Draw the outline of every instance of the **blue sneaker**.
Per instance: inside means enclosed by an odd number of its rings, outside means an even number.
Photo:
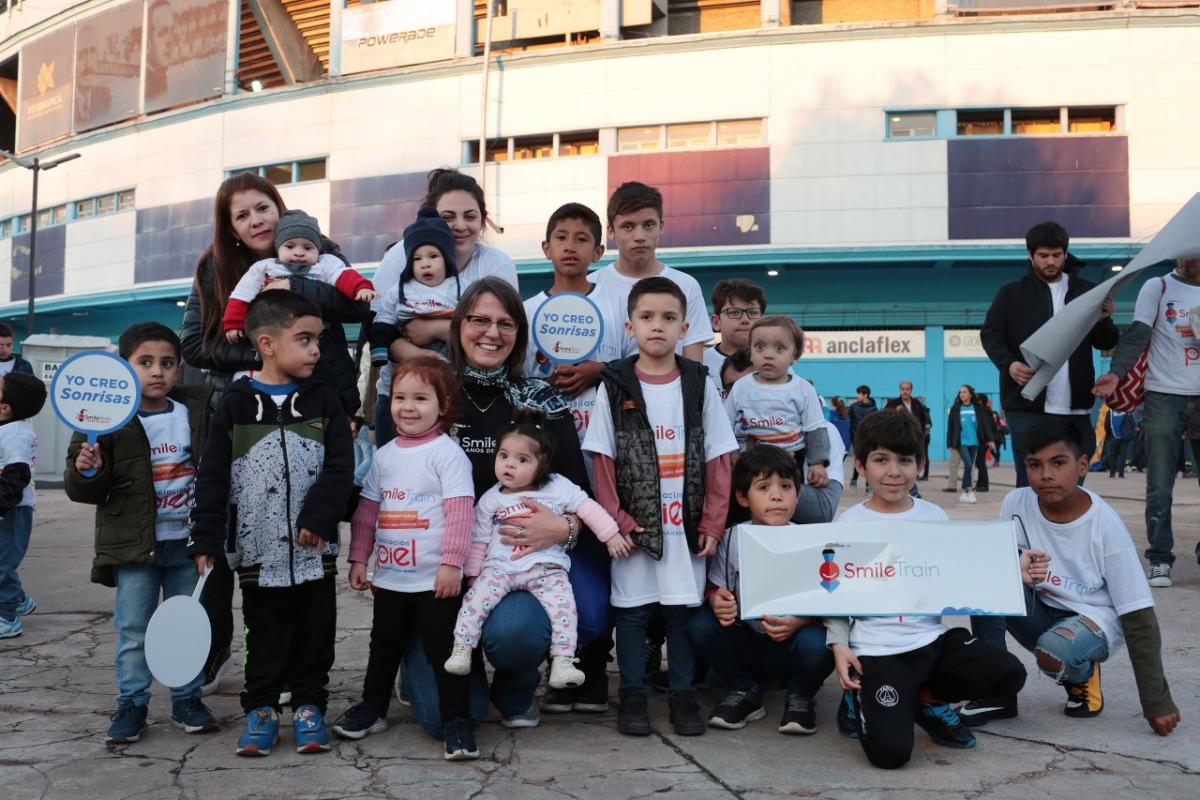
[[[36,601],[30,595],[26,595],[23,601],[17,606],[16,611],[17,616],[20,617],[26,616],[32,613],[37,607]]]
[[[975,747],[976,739],[968,726],[964,724],[958,713],[949,705],[944,703],[932,704],[919,703],[915,715],[915,723],[923,728],[934,742],[945,747],[957,749],[969,749]]]
[[[860,739],[860,723],[857,711],[855,695],[850,690],[845,690],[838,708],[836,718],[838,730],[842,735],[852,739]]]
[[[253,710],[246,715],[245,729],[238,739],[235,751],[237,755],[248,756],[266,756],[270,754],[272,748],[279,738],[279,715],[272,707],[263,706]]]
[[[140,740],[140,736],[146,729],[147,708],[145,706],[121,705],[111,717],[111,723],[105,738],[106,743],[119,744],[135,743]]]
[[[216,719],[198,696],[172,702],[171,722],[189,734],[209,732],[216,730],[218,726]]]
[[[330,737],[324,721],[322,712],[313,704],[302,705],[293,712],[293,731],[297,752],[303,754],[329,751],[330,747]]]
[[[19,616],[10,620],[0,617],[0,639],[17,637],[23,634],[21,620]]]

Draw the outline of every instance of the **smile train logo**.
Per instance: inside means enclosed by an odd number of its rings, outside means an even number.
[[[822,551],[823,561],[819,568],[820,584],[826,591],[832,593],[840,584],[839,578],[840,570],[838,566],[834,561],[835,551],[831,548],[827,548]]]

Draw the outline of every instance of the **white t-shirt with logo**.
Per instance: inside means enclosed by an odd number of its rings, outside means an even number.
[[[168,399],[168,409],[157,412],[139,412],[138,418],[148,440],[153,482],[156,500],[156,518],[155,529],[156,539],[161,541],[186,539],[188,534],[186,525],[194,494],[195,474],[195,463],[191,449],[191,433],[189,415],[186,405]]]
[[[689,326],[688,330],[677,346],[677,353],[682,354],[684,347],[699,343],[706,343],[714,337],[706,305],[699,283],[690,275],[665,265],[664,269],[656,276],[670,279],[683,291],[687,305],[685,319]],[[627,311],[628,297],[633,287],[640,279],[626,276],[617,271],[614,263],[588,274],[588,280],[598,285],[609,285],[619,294],[621,306]]]
[[[688,546],[683,523],[683,497],[685,458],[684,417],[681,377],[662,384],[640,382],[649,423],[655,435],[661,489],[664,542],[662,559],[657,561],[637,548],[628,558],[613,560],[611,578],[611,604],[616,607],[634,607],[650,604],[696,606],[701,602],[705,577],[705,559],[693,556]],[[706,380],[702,421],[706,462],[737,450],[737,444],[715,388]],[[614,428],[606,389],[601,384],[593,417],[582,446],[584,450],[617,459]]]
[[[1091,409],[1071,409],[1071,390],[1069,374],[1069,363],[1062,366],[1055,374],[1047,386],[1044,407],[1046,413],[1063,415],[1074,414],[1089,414]],[[1058,281],[1048,284],[1052,300],[1052,316],[1058,314],[1065,305],[1069,282],[1069,275],[1063,273]]]
[[[36,507],[36,491],[31,474],[36,473],[37,462],[38,438],[29,419],[0,424],[0,469],[14,463],[24,463],[29,465],[31,476],[29,484],[24,488],[21,499],[16,506]]]
[[[775,445],[793,453],[805,447],[805,433],[823,428],[825,420],[816,391],[808,381],[789,372],[789,381],[781,384],[769,384],[758,381],[755,374],[745,375],[734,384],[725,400],[725,407],[739,444],[744,450],[747,440],[752,438],[759,443]]]
[[[1155,605],[1136,550],[1126,527],[1116,512],[1098,495],[1084,488],[1092,501],[1091,507],[1079,518],[1069,523],[1054,523],[1041,513],[1036,494],[1031,487],[1012,490],[1002,502],[999,518],[1005,521],[1019,516],[1022,525],[1018,525],[1018,544],[1023,549],[1030,548],[1046,552],[1051,558],[1047,580],[1036,585],[1035,590],[1047,605],[1087,616],[1101,627],[1108,641],[1110,656],[1125,642],[1119,616]]]
[[[472,532],[473,542],[487,541],[488,545],[484,566],[510,574],[519,573],[539,565],[555,565],[567,571],[570,567],[570,560],[565,545],[560,543],[528,554],[515,560],[511,557],[521,549],[502,544],[498,528],[533,513],[523,502],[530,499],[546,507],[555,514],[574,513],[588,496],[579,486],[555,472],[543,487],[514,493],[506,493],[498,483],[482,495],[476,504],[476,517]]]
[[[433,590],[437,571],[442,563],[442,542],[445,529],[445,519],[442,503],[444,499],[475,496],[470,462],[455,442],[443,433],[434,440],[410,447],[401,447],[395,439],[377,450],[363,484],[361,497],[380,503],[375,536],[375,566],[373,582],[376,587],[402,592],[421,592]]]
[[[1148,364],[1144,384],[1146,390],[1169,394],[1191,396],[1200,395],[1200,332],[1193,328],[1190,319],[1190,310],[1200,307],[1200,286],[1186,283],[1172,273],[1161,280],[1153,278],[1142,285],[1135,305],[1134,320],[1152,327],[1149,349]]]
[[[912,651],[931,643],[947,630],[940,616],[900,616],[896,617],[854,617],[850,630],[849,642],[854,654],[861,656],[888,656]],[[845,523],[861,522],[930,521],[947,521],[949,516],[939,507],[922,499],[914,498],[912,507],[906,511],[893,514],[877,512],[867,508],[864,503],[853,506],[840,514],[835,521]]]

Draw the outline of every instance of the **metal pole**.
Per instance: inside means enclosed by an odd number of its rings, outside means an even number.
[[[490,57],[490,51],[493,28],[493,0],[487,0],[485,35],[482,70],[481,99],[481,124],[479,138],[480,188],[486,199],[486,176],[487,144],[486,133],[487,129],[488,91],[488,77]]]
[[[36,273],[36,241],[38,217],[38,181],[40,169],[40,160],[35,157],[32,162],[31,170],[33,175],[31,225],[29,251],[28,287],[26,337],[32,336],[34,332]]]

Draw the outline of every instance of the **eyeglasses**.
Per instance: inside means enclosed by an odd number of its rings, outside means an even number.
[[[763,310],[760,308],[750,308],[746,309],[735,307],[729,307],[722,309],[719,313],[726,316],[732,320],[739,320],[744,316],[749,319],[757,319],[763,316]]]
[[[518,329],[518,324],[511,319],[497,320],[484,316],[466,314],[464,318],[471,329],[481,333],[489,330],[494,324],[502,335],[509,336],[515,335]]]

